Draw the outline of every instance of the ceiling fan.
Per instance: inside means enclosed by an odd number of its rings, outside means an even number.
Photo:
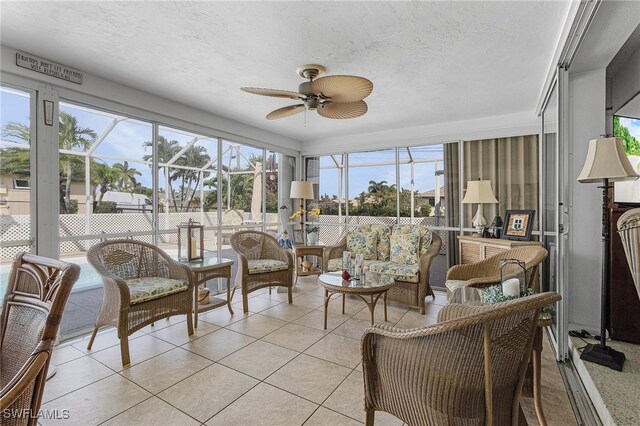
[[[322,76],[326,73],[326,69],[323,65],[307,64],[297,69],[297,75],[309,80],[300,84],[297,92],[283,90],[248,87],[241,87],[243,91],[254,94],[282,98],[288,98],[302,101],[303,103],[277,109],[269,113],[265,118],[272,120],[283,118],[308,110],[316,110],[323,117],[334,119],[346,119],[358,117],[365,114],[368,109],[367,105],[363,100],[372,92],[373,86],[371,81],[363,77],[348,75]]]

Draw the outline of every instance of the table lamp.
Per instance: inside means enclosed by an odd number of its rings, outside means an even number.
[[[621,372],[625,359],[624,353],[617,351],[606,345],[606,334],[608,299],[608,288],[607,283],[608,271],[609,215],[607,209],[610,200],[609,195],[610,181],[620,181],[638,179],[638,175],[634,170],[624,151],[622,138],[610,137],[590,140],[586,161],[577,180],[581,183],[602,183],[602,208],[602,251],[601,304],[600,344],[588,344],[583,351],[580,359],[606,366]]]
[[[482,236],[483,230],[487,224],[487,220],[483,217],[483,203],[499,203],[494,194],[491,187],[491,181],[487,180],[475,180],[467,182],[467,190],[462,202],[466,204],[477,203],[478,207],[477,211],[472,221],[472,225],[477,229],[477,236]]]
[[[304,210],[304,199],[314,199],[313,183],[308,181],[292,181],[291,184],[290,194],[290,198],[295,199],[297,198],[300,199],[300,211]],[[300,216],[301,229],[304,235],[304,216],[302,213]]]

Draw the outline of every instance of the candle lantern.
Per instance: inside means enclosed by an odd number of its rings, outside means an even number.
[[[526,285],[527,285],[526,274],[526,266],[525,262],[517,259],[502,259],[499,264],[500,266],[500,280],[502,287],[502,291],[504,296],[520,297],[527,290]]]
[[[190,219],[188,222],[177,225],[178,229],[178,257],[180,261],[188,261],[203,260],[204,246],[204,226]]]

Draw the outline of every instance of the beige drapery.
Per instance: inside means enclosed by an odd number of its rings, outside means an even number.
[[[463,145],[464,155],[463,174],[459,173],[457,144],[446,144],[444,150],[445,172],[445,182],[447,219],[450,226],[457,226],[460,221],[459,203],[461,195],[458,191],[458,180],[461,175],[465,181],[463,185],[466,191],[467,181],[479,179],[491,180],[493,191],[500,204],[484,204],[484,215],[489,224],[498,213],[504,219],[506,210],[537,210],[533,228],[538,229],[539,174],[538,135],[523,136],[467,141]],[[469,228],[477,207],[474,203],[463,207],[463,226]]]

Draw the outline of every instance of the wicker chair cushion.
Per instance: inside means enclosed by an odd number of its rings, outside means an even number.
[[[377,241],[378,233],[373,231],[365,232],[356,231],[354,232],[350,232],[347,237],[347,250],[354,254],[362,254],[365,260],[375,260],[377,257],[376,251],[377,247]]]
[[[160,277],[141,277],[143,278],[138,278],[126,280],[130,293],[130,305],[141,303],[145,301],[180,292],[186,290],[189,282],[183,280]]]
[[[328,261],[328,272],[333,272],[342,270],[342,258],[335,258]],[[372,265],[376,264],[385,263],[385,262],[377,260],[364,260],[364,272],[366,273]]]
[[[377,254],[377,260],[385,261],[389,261],[390,257],[390,245],[391,227],[386,225],[376,224],[369,224],[365,225],[361,225],[357,230],[364,232],[372,232],[372,231],[377,233],[377,246],[376,250]]]
[[[396,233],[391,235],[391,249],[390,260],[395,263],[407,265],[414,265],[418,263],[419,259],[418,251],[419,245],[419,233]]]
[[[283,261],[270,259],[259,259],[255,260],[248,260],[248,272],[250,275],[271,272],[279,271],[288,269],[288,263]]]
[[[393,276],[397,281],[401,281],[415,283],[419,282],[419,264],[400,264],[392,262],[377,262],[369,266],[369,271],[382,274]]]
[[[392,234],[406,234],[417,233],[419,234],[420,254],[421,255],[427,252],[432,242],[432,235],[431,231],[427,226],[421,225],[394,225],[392,229]]]

